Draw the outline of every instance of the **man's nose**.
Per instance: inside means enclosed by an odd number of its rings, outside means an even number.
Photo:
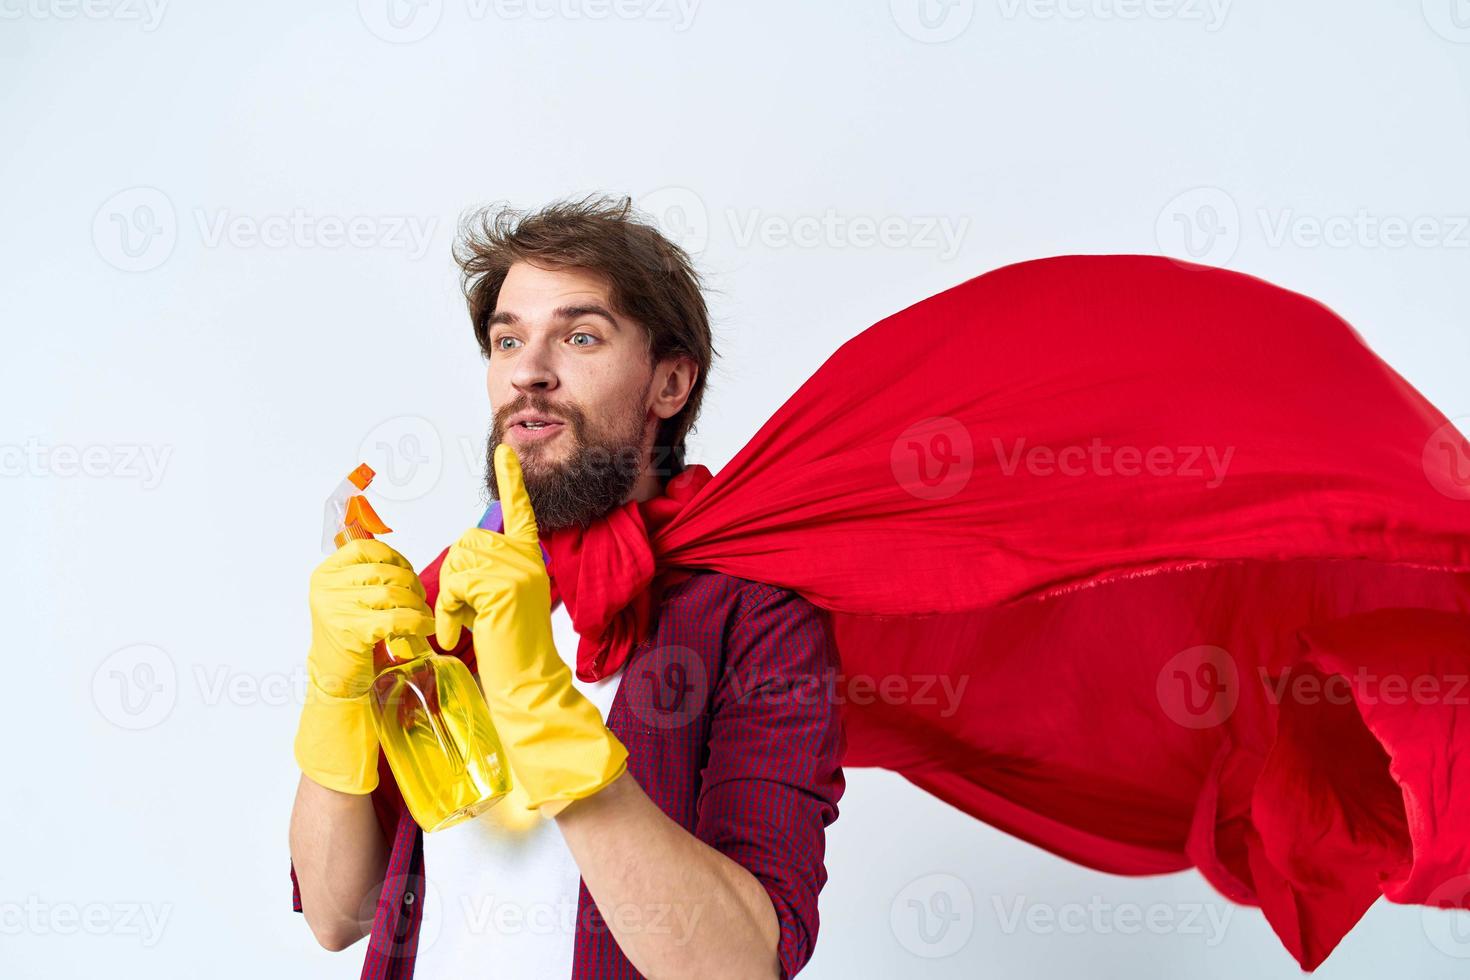
[[[523,391],[547,391],[555,388],[558,384],[553,361],[554,356],[546,341],[538,340],[529,343],[522,349],[516,360],[515,368],[511,377],[511,383],[517,389]]]

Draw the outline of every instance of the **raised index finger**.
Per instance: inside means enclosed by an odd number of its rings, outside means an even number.
[[[503,442],[496,446],[494,459],[503,523],[503,534],[515,541],[533,546],[539,550],[539,541],[534,512],[524,483],[522,471],[517,455],[511,446]]]

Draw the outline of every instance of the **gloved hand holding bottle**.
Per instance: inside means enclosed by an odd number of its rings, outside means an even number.
[[[389,545],[374,539],[352,539],[326,558],[312,573],[309,590],[312,625],[306,697],[295,741],[295,758],[303,773],[322,786],[345,793],[367,794],[377,787],[379,743],[374,729],[371,687],[374,679],[374,644],[393,635],[428,636],[434,630],[434,620],[425,601],[425,591],[410,563]]]
[[[504,529],[501,534],[476,527],[465,533],[450,550],[441,567],[435,615],[438,642],[443,649],[453,649],[463,627],[471,628],[480,682],[513,771],[532,808],[554,815],[572,801],[592,795],[618,777],[626,768],[627,750],[603,723],[599,710],[572,685],[572,673],[554,646],[550,616],[550,581],[542,556],[535,519],[517,456],[508,444],[497,445],[494,456]]]

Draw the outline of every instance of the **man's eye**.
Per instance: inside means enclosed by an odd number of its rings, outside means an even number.
[[[588,341],[595,342],[597,338],[590,334],[583,332],[580,332],[573,334],[571,339],[574,341],[574,346],[588,346],[591,344],[583,343],[581,344],[575,343],[576,338],[580,337],[587,338]]]
[[[504,350],[509,349],[504,346],[505,341],[515,341],[516,338],[506,336],[502,336],[494,339],[492,342],[492,348],[495,350]]]

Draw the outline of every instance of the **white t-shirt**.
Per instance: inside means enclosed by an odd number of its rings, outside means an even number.
[[[514,980],[539,980],[571,976],[580,873],[554,821],[526,808],[524,797],[516,787],[507,797],[479,817],[423,837],[426,883],[415,975],[430,980],[440,978]],[[575,665],[578,636],[564,607],[558,602],[552,613],[553,641],[560,656],[573,670],[575,687],[594,703],[606,721],[622,672],[591,684],[575,679]]]

